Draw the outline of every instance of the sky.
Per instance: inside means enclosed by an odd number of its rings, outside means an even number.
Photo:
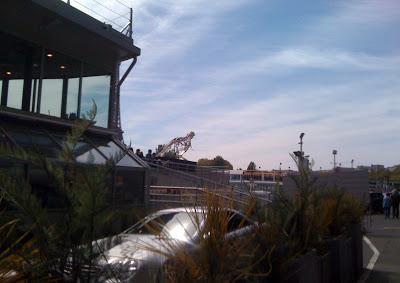
[[[304,131],[304,151],[314,160],[316,168],[328,169],[333,166],[332,150],[336,148],[338,162],[349,167],[352,159],[355,165],[383,164],[389,166],[400,164],[400,28],[400,2],[396,0],[353,1],[233,0],[109,0],[102,3],[113,8],[113,12],[126,13],[125,3],[133,7],[134,23],[133,35],[135,43],[143,51],[137,63],[121,89],[121,111],[125,142],[145,152],[178,136],[184,136],[192,130],[196,133],[190,150],[185,154],[186,159],[212,158],[220,154],[237,168],[245,168],[251,160],[263,169],[278,168],[281,162],[284,169],[295,165],[288,153],[298,150],[299,134]],[[124,18],[117,16],[114,22],[122,25]]]

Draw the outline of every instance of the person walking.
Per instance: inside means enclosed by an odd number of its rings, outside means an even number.
[[[400,195],[396,188],[392,193],[391,197],[392,215],[393,218],[399,218],[399,213]]]
[[[385,216],[385,219],[389,219],[390,217],[391,200],[391,198],[385,193],[384,192],[383,204],[383,208]]]

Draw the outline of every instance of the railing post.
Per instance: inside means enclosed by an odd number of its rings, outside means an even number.
[[[130,15],[129,30],[129,37],[132,38],[133,31],[132,28],[133,10],[134,9],[130,8]]]

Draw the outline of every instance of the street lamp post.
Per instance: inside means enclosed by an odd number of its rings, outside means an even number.
[[[334,170],[336,167],[336,156],[338,152],[336,151],[338,150],[333,150],[332,152],[334,160],[333,163],[334,161]]]
[[[300,147],[300,152],[301,156],[305,155],[303,153],[303,138],[305,134],[306,133],[301,133],[300,136],[300,143],[299,141]]]

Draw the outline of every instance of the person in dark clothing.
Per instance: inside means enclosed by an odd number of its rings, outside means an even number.
[[[147,158],[145,159],[151,159],[152,157],[152,150],[150,149],[149,148],[148,152],[145,157]]]
[[[399,192],[396,190],[394,190],[391,196],[391,200],[392,212],[393,218],[399,218],[399,212],[400,196]]]
[[[391,199],[388,195],[388,194],[385,193],[384,195],[383,202],[383,206],[385,217],[385,219],[390,219],[390,213],[391,203]]]

